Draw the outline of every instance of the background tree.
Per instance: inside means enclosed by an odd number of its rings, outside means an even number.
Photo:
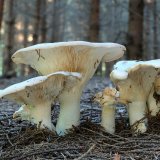
[[[128,52],[127,58],[130,59],[138,59],[138,60],[143,58],[143,12],[144,4],[143,0],[130,0],[129,3],[129,14],[128,35],[127,54]]]
[[[40,4],[42,4],[42,0],[36,0],[35,3],[35,11],[34,18],[33,33],[33,39],[32,44],[34,44],[38,43],[39,34],[40,26],[40,19],[41,9],[42,5]]]
[[[156,60],[159,56],[158,55],[158,28],[157,30],[158,24],[158,19],[157,8],[157,4],[156,0],[153,0],[153,9],[154,23],[154,29],[153,27],[154,31],[154,38],[153,42],[154,46],[154,57]]]
[[[99,27],[100,29],[99,24],[99,14],[100,0],[92,0],[91,7],[90,20],[89,35],[89,41],[94,42],[100,41],[99,40]]]
[[[0,0],[0,29],[1,31],[2,20],[3,16],[3,12],[4,0]]]
[[[40,12],[41,16],[40,18],[42,19],[40,19],[41,25],[40,23],[41,35],[41,42],[45,42],[46,41],[47,29],[47,25],[46,27],[47,23],[47,20],[46,22],[47,18],[47,14],[46,9],[47,5],[46,2],[47,4],[46,0],[42,0],[41,3],[41,14]]]
[[[3,76],[6,77],[11,77],[16,75],[16,73],[14,67],[14,66],[11,59],[11,55],[14,51],[13,52],[14,38],[14,26],[15,22],[14,5],[14,0],[5,0],[5,6],[7,11],[6,15],[5,24],[5,46],[3,54]]]
[[[99,20],[100,16],[100,13],[99,15],[100,9],[100,0],[92,0],[92,3],[90,5],[91,9],[90,7],[90,16],[89,29],[89,33],[88,37],[89,35],[88,40],[91,42],[99,42],[99,33],[100,25],[99,27],[100,23],[99,24],[100,18]],[[102,75],[102,64],[101,62],[97,69],[96,73]]]

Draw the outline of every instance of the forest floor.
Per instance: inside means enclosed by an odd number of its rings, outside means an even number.
[[[92,102],[93,95],[107,86],[111,83],[104,78],[94,77],[89,83],[85,89],[82,96],[81,101],[81,125],[78,127],[74,127],[70,133],[64,137],[59,137],[55,134],[45,129],[40,131],[26,121],[14,120],[12,119],[12,115],[16,109],[17,110],[19,106],[15,103],[7,100],[6,99],[0,100],[0,160],[26,160],[32,159],[43,160],[47,159],[82,160],[135,160],[133,159],[140,160],[160,160],[160,116],[152,117],[146,115],[148,118],[148,130],[146,133],[136,136],[133,135],[130,129],[128,124],[128,120],[125,107],[121,106],[117,106],[116,127],[116,133],[113,135],[106,133],[102,127],[100,127],[100,121],[101,109],[99,105]],[[19,79],[16,78],[8,80],[0,79],[0,88],[4,88],[4,87],[17,82],[23,80],[24,78]],[[59,110],[59,105],[57,104],[53,106],[52,117],[52,122],[56,125],[56,121]]]

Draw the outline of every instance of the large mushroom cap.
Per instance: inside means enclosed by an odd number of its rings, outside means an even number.
[[[87,71],[89,67],[88,66],[95,68],[97,68],[98,65],[102,59],[107,62],[108,61],[116,60],[122,56],[123,56],[125,50],[126,50],[124,46],[119,44],[113,43],[93,43],[81,41],[73,41],[69,42],[47,43],[39,44],[18,50],[17,52],[13,54],[12,59],[15,63],[20,64],[18,63],[28,64],[39,72],[44,75],[49,74],[53,72],[60,71],[79,72],[83,73]]]
[[[56,72],[46,76],[41,76],[33,78],[10,86],[0,91],[0,98],[1,98],[5,97],[16,101],[22,104],[27,104],[32,105],[38,103],[43,103],[44,99],[46,101],[53,101],[63,90],[67,89],[67,90],[72,88],[81,77],[81,74],[74,72],[66,72],[60,71],[62,72]]]

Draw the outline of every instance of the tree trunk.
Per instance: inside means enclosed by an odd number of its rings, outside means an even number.
[[[38,43],[39,34],[40,24],[40,16],[41,6],[42,0],[36,0],[35,16],[34,24],[34,27],[33,32],[34,30],[33,35],[33,39],[32,44],[34,44]]]
[[[157,7],[156,0],[154,0],[153,5],[153,9],[154,23],[153,29],[154,35],[153,41],[154,49],[154,59],[158,59],[158,29],[157,28],[158,20]]]
[[[99,40],[99,12],[100,4],[100,0],[92,0],[91,7],[90,20],[89,35],[89,41],[92,42],[98,42]],[[96,74],[98,74],[102,75],[102,64],[101,62],[96,71]]]
[[[89,41],[93,42],[97,42],[99,39],[99,12],[100,0],[92,0],[91,6],[90,21],[90,28],[89,37]]]
[[[6,5],[6,7],[7,13],[6,11],[7,16],[6,14],[5,27],[5,46],[3,54],[3,76],[9,78],[16,75],[16,74],[13,63],[11,59],[11,53],[13,53],[14,39],[14,30],[15,16],[13,7],[14,5],[14,0],[7,0],[5,1]]]
[[[46,13],[47,15],[46,10],[46,0],[42,0],[41,5],[41,42],[45,42],[46,40],[47,28],[46,24],[47,26],[46,19]]]
[[[1,29],[2,22],[3,16],[3,12],[4,0],[0,0],[0,31]]]
[[[65,15],[67,14],[65,10],[66,4],[67,3],[69,2],[66,1],[54,0],[53,3],[53,7],[52,11],[53,9],[52,16],[52,27],[51,40],[53,42],[62,41],[64,36],[64,30],[66,21],[65,19]]]
[[[55,24],[56,10],[55,12],[56,7],[55,2],[56,4],[56,0],[54,0],[52,4],[53,5],[52,8],[52,16],[51,23],[52,27],[50,39],[51,42],[55,42],[56,38],[55,37],[55,29],[52,28],[55,28]]]
[[[128,47],[127,45],[128,52],[127,50],[128,55],[128,59],[141,59],[143,58],[142,54],[143,56],[143,12],[144,4],[143,0],[130,0],[129,3],[129,18],[128,35]]]

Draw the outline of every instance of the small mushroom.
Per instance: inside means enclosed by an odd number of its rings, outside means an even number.
[[[146,107],[147,99],[148,97],[154,82],[156,76],[160,70],[160,59],[156,59],[158,60],[142,61],[120,61],[114,65],[114,68],[110,75],[111,79],[115,84],[119,90],[120,94],[120,99],[124,99],[129,102],[128,105],[128,112],[130,124],[135,132],[135,133],[139,132],[144,133],[147,129],[147,119],[143,117],[145,117],[147,106]],[[137,126],[133,125],[137,122],[139,122]]]
[[[115,131],[115,105],[118,103],[117,98],[119,97],[119,93],[116,89],[107,87],[107,88],[104,89],[103,92],[100,92],[95,95],[95,97],[94,101],[99,102],[102,107],[101,124],[107,132],[113,134]]]
[[[38,125],[40,124],[41,129],[42,128],[46,127],[51,130],[55,130],[55,128],[51,122],[51,105],[54,101],[61,93],[65,91],[69,91],[79,80],[82,76],[78,73],[66,72],[58,72],[45,76],[41,76],[30,79],[10,86],[2,90],[0,90],[0,98],[5,98],[13,100],[21,104],[23,104],[22,105],[19,110],[14,113],[13,117],[15,118],[19,115],[22,120],[29,120],[29,121]]]
[[[80,98],[84,87],[94,74],[100,62],[102,61],[106,62],[115,60],[123,56],[125,50],[126,50],[124,46],[119,44],[113,43],[94,43],[79,41],[72,41],[70,42],[48,43],[40,44],[18,50],[17,52],[13,54],[12,59],[17,64],[21,63],[29,65],[43,75],[49,74],[53,72],[62,71],[77,72],[82,74],[82,77],[78,84],[68,91],[63,92],[59,98],[60,104],[60,112],[56,127],[56,130],[59,135],[63,135],[67,133],[67,129],[71,129],[73,125],[75,126],[79,125],[80,121]]]

